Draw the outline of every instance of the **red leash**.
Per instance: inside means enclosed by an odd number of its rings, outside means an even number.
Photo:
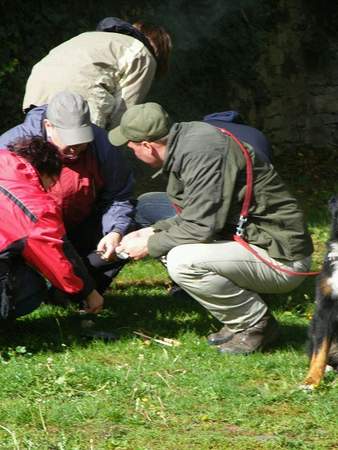
[[[234,235],[233,237],[235,241],[242,245],[245,248],[249,251],[258,259],[273,269],[277,271],[285,273],[289,275],[307,276],[312,275],[312,276],[316,276],[321,272],[300,272],[292,271],[292,270],[281,267],[277,264],[275,264],[261,256],[255,249],[251,247],[249,243],[245,241],[242,237],[238,235]]]
[[[246,160],[246,188],[245,195],[237,227],[236,228],[236,233],[233,237],[233,239],[249,251],[258,259],[276,271],[285,273],[289,275],[306,276],[310,275],[315,276],[321,272],[298,272],[287,269],[271,262],[259,254],[255,249],[251,247],[249,243],[243,239],[244,227],[248,219],[253,190],[253,173],[251,157],[248,151],[240,140],[229,131],[223,128],[219,128],[222,133],[234,140],[240,148]]]

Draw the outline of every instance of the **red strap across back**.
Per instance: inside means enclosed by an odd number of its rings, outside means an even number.
[[[251,247],[249,243],[243,239],[244,226],[247,221],[249,214],[249,209],[251,204],[253,189],[253,173],[251,157],[248,151],[240,140],[230,132],[223,128],[219,128],[222,133],[230,137],[233,141],[237,143],[245,158],[246,162],[246,188],[245,195],[236,232],[233,239],[253,254],[258,259],[276,271],[285,273],[289,275],[306,276],[310,275],[315,276],[321,272],[298,272],[285,268],[273,263],[260,255],[255,249]]]
[[[242,207],[240,217],[247,218],[249,214],[249,209],[251,204],[253,188],[253,176],[252,163],[250,155],[248,151],[239,139],[226,129],[220,128],[221,132],[227,135],[237,143],[241,150],[246,160],[246,189],[245,196]]]

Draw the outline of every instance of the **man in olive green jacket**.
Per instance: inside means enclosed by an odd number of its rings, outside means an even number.
[[[283,293],[291,291],[303,281],[305,277],[275,270],[231,238],[238,223],[246,187],[246,160],[238,144],[213,126],[200,122],[176,123],[170,127],[167,113],[156,103],[147,103],[133,107],[122,116],[121,125],[109,133],[110,140],[115,145],[127,144],[138,158],[154,168],[160,168],[168,177],[167,194],[178,210],[177,215],[125,236],[116,250],[126,252],[132,259],[140,259],[147,255],[158,257],[166,255],[169,275],[183,289],[223,323],[222,329],[208,337],[209,343],[217,345],[220,351],[226,353],[248,353],[262,348],[271,343],[277,336],[278,326],[259,293]],[[291,196],[272,165],[259,159],[251,147],[247,146],[253,165],[253,195],[248,221],[244,229],[244,238],[259,255],[282,268],[296,272],[306,272],[310,266],[313,247],[300,210],[295,199]]]

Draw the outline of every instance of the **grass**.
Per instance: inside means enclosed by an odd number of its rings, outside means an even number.
[[[205,335],[218,328],[218,324],[196,302],[183,296],[171,297],[167,291],[169,281],[163,268],[156,260],[128,264],[115,281],[106,299],[106,310],[95,320],[97,329],[114,332],[118,338],[114,343],[83,338],[83,319],[75,310],[44,306],[32,314],[17,321],[16,326],[0,336],[0,406],[0,449],[64,450],[119,449],[138,450],[277,449],[338,449],[338,438],[336,413],[338,400],[337,376],[329,372],[319,389],[309,393],[299,389],[308,366],[305,348],[307,328],[313,309],[314,295],[314,278],[309,278],[295,291],[286,296],[267,296],[266,300],[282,325],[282,336],[277,345],[268,352],[245,356],[221,356],[206,343]],[[279,158],[277,163],[299,197],[307,214],[316,249],[313,268],[319,268],[325,248],[329,219],[325,204],[337,184],[334,178],[316,178],[309,168],[303,169],[303,155],[294,154],[291,169]],[[154,337],[176,339],[181,345],[171,347],[140,338],[135,331]],[[323,171],[321,157],[310,155],[315,166]],[[302,173],[302,177],[291,177],[295,173]]]

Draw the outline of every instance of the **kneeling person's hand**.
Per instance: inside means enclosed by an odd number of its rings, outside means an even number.
[[[101,258],[108,261],[114,259],[115,255],[115,251],[121,240],[121,236],[119,233],[112,231],[114,232],[109,233],[102,238],[99,242],[97,246],[97,251],[100,255]]]
[[[104,300],[102,296],[99,292],[94,289],[87,297],[85,301],[85,311],[88,313],[96,314],[100,312],[103,308]]]

